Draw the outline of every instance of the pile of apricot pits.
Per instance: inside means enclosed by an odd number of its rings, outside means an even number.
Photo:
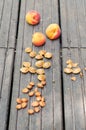
[[[73,76],[69,78],[73,81],[74,81],[78,80],[76,79],[76,75],[78,75],[79,73],[81,79],[83,76],[83,70],[79,67],[79,63],[75,63],[70,59],[69,58],[66,62],[66,66],[67,65],[64,69],[64,73],[66,73],[67,74]],[[85,71],[85,68],[84,69]],[[71,75],[71,74],[72,74],[73,75]]]
[[[46,85],[46,80],[45,69],[49,69],[51,66],[51,62],[45,60],[50,60],[52,57],[52,53],[48,52],[45,51],[47,50],[41,50],[38,52],[33,51],[32,48],[29,47],[25,49],[25,51],[31,58],[35,58],[36,62],[35,63],[35,67],[32,66],[30,62],[26,61],[25,60],[22,64],[22,67],[20,69],[21,73],[25,74],[28,73],[32,74],[36,74],[38,81],[39,82],[35,83],[32,81],[30,81],[30,83],[22,89],[22,93],[24,94],[28,94],[29,98],[34,97],[35,100],[30,104],[29,103],[30,107],[28,110],[28,114],[31,115],[35,113],[38,113],[42,108],[46,106],[46,102],[44,96],[42,94],[40,89],[43,89]],[[58,39],[61,33],[61,31],[59,25],[55,23],[51,24],[46,28],[46,29],[45,33],[47,37],[51,40]],[[39,12],[38,12],[34,10],[30,10],[26,15],[25,19],[28,24],[33,25],[37,25],[40,21],[41,18]],[[32,44],[38,47],[41,46],[43,46],[46,42],[46,38],[44,34],[40,32],[35,32],[32,36]],[[16,104],[16,109],[18,110],[26,108],[28,105],[29,100],[27,96],[27,98],[22,97],[24,98],[17,98],[16,100],[17,106]]]
[[[28,96],[27,98],[17,98],[16,101],[17,104],[16,107],[17,110],[25,109],[28,106],[29,100],[30,99],[33,98],[34,98],[34,102],[33,100],[29,105],[30,105],[28,111],[27,111],[29,115],[32,115],[41,111],[41,109],[45,107],[46,105],[46,101],[44,96],[42,95],[41,90],[42,89],[44,89],[47,83],[46,82],[46,75],[45,70],[50,68],[51,66],[50,58],[51,60],[53,56],[54,55],[50,52],[45,51],[47,50],[41,50],[38,52],[34,51],[32,48],[28,47],[25,50],[25,54],[26,52],[31,59],[35,58],[34,68],[31,64],[31,62],[27,61],[23,61],[22,63],[22,67],[20,69],[21,73],[25,74],[29,73],[31,74],[35,74],[35,76],[36,76],[38,80],[37,82],[31,81],[22,89],[22,93],[27,95]],[[28,100],[28,97],[29,97],[29,98]]]
[[[59,38],[61,34],[61,30],[58,24],[54,23],[52,24],[51,24],[47,27],[45,31],[46,35],[50,40],[54,40]],[[40,21],[40,16],[39,12],[38,12],[34,10],[30,11],[26,14],[26,22],[31,25],[37,25]],[[41,46],[45,44],[46,43],[46,39],[45,35],[40,32],[35,32],[37,33],[34,33],[32,37],[32,41],[33,45],[37,46]]]

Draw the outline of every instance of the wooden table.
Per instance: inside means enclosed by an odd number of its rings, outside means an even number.
[[[86,72],[83,70],[84,75],[81,79],[79,75],[76,75],[77,81],[71,81],[70,78],[71,76],[64,74],[63,70],[66,65],[66,61],[70,58],[75,62],[79,62],[79,65],[82,69],[86,67],[86,0],[45,0],[47,1],[41,0],[1,0],[0,3],[0,130],[86,130]],[[42,109],[42,111],[37,114],[30,116],[27,113],[30,103],[29,103],[27,108],[23,110],[17,111],[15,107],[16,107],[16,97],[29,97],[21,92],[21,91],[27,84],[29,81],[33,80],[37,83],[37,79],[33,76],[29,74],[29,73],[25,75],[20,73],[20,68],[23,61],[31,61],[33,65],[35,61],[30,58],[24,51],[26,47],[30,47],[34,50],[38,52],[39,50],[44,49],[53,53],[52,65],[51,69],[46,71],[47,83],[46,87],[42,90],[42,94],[46,97],[46,107]],[[42,47],[39,48],[32,46],[32,34],[37,31],[45,33],[46,27],[52,23],[57,23],[60,25],[62,32],[60,39],[53,41],[47,39],[46,44]],[[40,23],[36,26],[32,26],[28,25],[25,21],[25,15],[28,10],[36,10],[41,14],[41,19]],[[30,102],[33,100],[31,97]]]

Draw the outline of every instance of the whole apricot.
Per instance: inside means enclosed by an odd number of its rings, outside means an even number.
[[[32,39],[32,43],[36,46],[41,46],[45,44],[46,40],[46,38],[43,33],[39,32],[37,32],[33,34]]]
[[[37,11],[33,10],[29,11],[26,15],[26,21],[28,24],[35,25],[39,23],[40,21],[40,15]]]
[[[60,28],[58,24],[52,23],[54,24],[50,24],[46,29],[46,34],[49,39],[53,40],[59,38],[59,37],[61,33],[61,32]]]

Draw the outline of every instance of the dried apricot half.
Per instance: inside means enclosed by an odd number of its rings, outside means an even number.
[[[77,74],[81,72],[81,68],[79,67],[75,68],[74,68],[72,73]]]
[[[39,54],[34,57],[38,60],[44,59],[43,58],[43,56]]]
[[[31,105],[34,107],[35,107],[39,106],[39,102],[37,101],[33,101]]]
[[[33,113],[34,115],[34,110],[32,109],[28,109],[28,114],[32,115]]]
[[[29,55],[32,59],[33,58],[36,56],[36,52],[35,51],[31,51]]]
[[[34,110],[37,114],[40,110],[40,107],[34,107]]]
[[[45,73],[44,69],[37,69],[36,72],[38,74],[45,74]]]
[[[73,81],[76,81],[76,77],[72,76],[74,77],[71,77],[72,82]]]
[[[27,67],[23,67],[19,69],[21,70],[20,71],[25,74],[26,73],[30,72],[29,71],[29,68]]]
[[[27,103],[25,102],[24,101],[21,105],[21,106],[23,109],[27,107]]]
[[[26,53],[29,53],[33,50],[29,47],[27,47],[25,50]]]
[[[29,89],[28,88],[24,88],[23,90],[22,88],[22,93],[26,93],[25,94],[29,92]]]
[[[39,53],[40,55],[44,56],[46,52],[46,50],[40,50]]]
[[[43,107],[47,104],[43,101],[40,101],[39,103],[41,107]]]
[[[64,72],[67,74],[69,74],[73,72],[74,71],[70,68],[64,68]]]
[[[34,91],[30,91],[28,95],[31,97],[34,96]]]
[[[30,62],[24,62],[23,61],[22,66],[29,68],[31,66]]]
[[[20,99],[23,101],[21,102],[28,102],[28,100],[29,99],[25,98]]]
[[[29,67],[29,72],[33,74],[36,73],[36,69],[33,67]]]
[[[52,53],[48,52],[46,52],[44,56],[44,57],[48,59],[52,58]]]
[[[35,65],[35,66],[39,68],[43,67],[44,61],[42,60],[40,60],[36,62]]]
[[[17,98],[16,101],[19,105],[20,104],[22,103],[22,100],[19,98]]]
[[[22,104],[17,104],[16,107],[17,110],[20,110],[22,108],[21,105]]]
[[[46,62],[43,64],[43,68],[47,69],[51,67],[51,63],[50,62]]]
[[[43,84],[42,83],[38,83],[37,86],[39,88],[44,88]]]
[[[45,81],[46,80],[46,76],[44,75],[38,75],[38,79],[41,81]]]

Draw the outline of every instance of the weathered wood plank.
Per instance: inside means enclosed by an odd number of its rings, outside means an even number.
[[[7,0],[4,2],[3,0],[4,4],[3,9],[3,13],[1,15],[2,20],[1,20],[0,35],[0,47],[6,47],[7,49],[8,46],[12,47],[16,46],[14,45],[15,43],[15,39],[16,31],[17,21],[18,9],[18,5],[19,1],[15,0],[17,1],[11,0]],[[9,39],[11,43],[10,44],[9,46]],[[15,9],[16,7],[16,11]],[[10,37],[9,35],[10,33]]]
[[[26,112],[25,119],[27,120],[26,123],[22,120],[20,120],[21,116],[24,116],[20,113],[18,117],[17,129],[22,129],[22,130],[26,128],[29,129],[35,129],[39,130],[40,129],[40,125],[39,121],[40,123],[40,118],[37,117],[39,117],[38,115],[40,114],[33,116],[29,116],[27,112],[26,110]],[[33,26],[28,25],[25,21],[25,17],[24,19],[24,24],[25,24],[24,28],[24,32],[23,36],[24,34],[24,38],[23,41],[24,39],[23,43],[24,41],[23,48],[24,49],[29,46],[30,47],[34,49],[32,46],[31,40],[32,41]],[[29,73],[27,77],[26,76],[27,81],[25,81],[25,76],[21,76],[22,80],[20,81],[21,85],[21,89],[24,88],[24,84],[26,84],[26,85],[31,81],[37,82],[36,81],[36,80],[35,76],[31,76]],[[30,2],[28,1],[26,1],[26,8],[24,14],[24,18],[26,14],[28,11],[35,9],[34,8],[34,3],[35,5],[34,0]],[[31,107],[31,102],[35,99],[33,98],[29,98],[29,102],[28,106],[27,111],[29,107],[30,109]],[[34,60],[33,63],[32,60],[28,57],[29,58],[27,59],[32,62],[32,65],[34,64]],[[23,57],[22,61],[25,59],[25,55],[23,54],[24,56],[21,57]],[[22,5],[22,7],[21,10],[23,7]],[[22,16],[22,13],[21,14]],[[21,124],[23,125],[20,125]]]
[[[34,0],[30,1],[27,1],[26,4],[26,11],[24,13],[24,22],[25,26],[24,33],[24,43],[23,48],[25,49],[27,47],[32,47],[32,39],[33,29],[34,27],[30,25],[25,22],[25,16],[28,11],[33,10],[34,10]]]
[[[13,63],[14,51],[15,50],[11,49],[7,51],[6,54],[5,60],[3,65],[4,73],[3,71],[3,76],[2,87],[1,92],[0,107],[0,130],[6,130],[7,129],[7,125],[8,111],[9,104],[10,92],[12,86],[11,85],[12,73]],[[3,57],[4,59],[4,54]]]
[[[44,96],[46,100],[46,106],[42,111],[42,130],[46,129],[45,130],[51,129],[49,130],[52,130],[54,127],[54,118],[53,114],[54,116],[53,109],[54,109],[53,102],[53,95],[54,97],[53,92],[52,77],[52,73],[53,67],[52,65],[51,68],[46,70],[46,81],[47,83],[45,88],[43,92],[42,93]],[[45,30],[50,23],[51,25],[52,20],[51,22],[52,18],[51,19],[52,15],[51,12],[52,10],[51,5],[52,3],[48,0],[47,3],[43,1],[43,21],[44,19],[43,26],[43,31],[45,34]],[[51,52],[52,40],[51,42],[48,38],[45,45],[45,50]],[[51,61],[51,63],[53,66],[53,61]],[[47,12],[46,10],[47,8]]]
[[[0,46],[3,47],[7,47],[7,46],[8,42],[7,44],[8,36],[9,29],[10,23],[11,11],[12,5],[12,1],[8,0],[6,0],[4,4],[3,13],[1,25],[0,34]]]
[[[57,13],[57,4],[54,4],[52,0],[52,3],[53,5],[51,10],[51,4],[48,0],[47,4],[47,6],[45,2],[37,0],[37,1],[31,0],[33,1],[29,1],[25,0],[26,1],[21,1],[20,19],[19,24],[18,38],[16,52],[15,64],[14,71],[13,90],[12,94],[11,109],[9,125],[9,130],[17,130],[19,129],[24,130],[28,130],[28,129],[32,130],[36,129],[39,130],[43,129],[47,130],[49,127],[49,129],[53,129],[53,128],[62,130],[62,115],[61,96],[61,92],[60,73],[60,69],[59,50],[59,41],[53,41],[53,43],[49,40],[48,38],[44,47],[40,47],[38,48],[33,46],[32,43],[32,34],[37,31],[44,32],[45,34],[45,30],[49,23],[50,24],[52,22],[58,22],[58,17],[57,19],[58,14],[54,15],[54,19],[53,17],[54,11],[54,7],[55,5],[55,10]],[[42,49],[44,49],[53,53],[54,57],[52,61],[52,66],[50,70],[46,70],[47,82],[47,84],[43,91],[42,89],[42,94],[45,96],[47,105],[46,106],[41,112],[32,116],[29,116],[27,113],[27,109],[31,107],[31,102],[36,98],[29,98],[29,102],[28,107],[24,110],[17,111],[15,107],[16,105],[16,98],[19,97],[29,97],[26,95],[22,94],[21,90],[30,82],[28,81],[33,81],[36,83],[38,82],[37,77],[37,75],[32,75],[28,74],[24,75],[19,72],[21,65],[23,61],[30,61],[34,67],[35,60],[33,58],[33,60],[26,54],[25,54],[24,50],[26,47],[30,47],[37,52]],[[41,19],[40,24],[37,24],[39,25],[32,27],[34,26],[28,25],[25,21],[25,16],[28,11],[33,9],[38,11],[41,15]],[[50,116],[50,120],[48,125],[47,121]],[[54,84],[51,79],[55,80]],[[47,13],[45,9],[46,8],[47,8],[48,7]],[[57,3],[57,0],[53,1]],[[56,66],[59,66],[57,69]],[[51,12],[52,9],[52,14]],[[54,45],[53,47],[52,44]],[[57,56],[58,54],[58,58]],[[49,92],[49,96],[48,94]],[[15,112],[15,116],[14,114]]]
[[[21,0],[13,0],[13,3],[11,13],[10,27],[9,30],[9,39],[8,37],[9,41],[8,47],[11,48],[15,48],[16,44],[16,35],[18,20],[18,15],[19,11],[18,13],[19,9],[18,11],[19,7],[19,3],[20,5],[19,1]]]
[[[50,129],[60,129],[62,130],[62,114],[61,97],[61,86],[60,77],[61,79],[60,70],[60,61],[59,57],[60,49],[59,40],[54,41],[50,41],[48,38],[47,41],[45,45],[45,49],[48,51],[52,52],[53,53],[52,66],[50,70],[46,70],[47,84],[46,88],[43,92],[44,96],[45,94],[46,102],[46,108],[43,109],[42,114],[42,129],[48,130],[48,129],[52,130]],[[48,1],[47,0],[47,4],[43,0],[43,21],[44,19],[43,26],[43,31],[45,34],[45,31],[48,25],[52,23],[56,23],[59,24],[58,19],[58,2],[55,0],[50,1],[52,2]],[[47,12],[46,10],[47,8]]]
[[[84,76],[82,82],[82,91],[83,95],[82,93],[83,97],[83,101],[84,111],[85,121],[86,123],[86,99],[85,101],[86,97],[86,71],[84,69],[86,66],[86,49],[81,49],[81,59],[82,63],[81,61],[81,66],[83,69],[83,74]],[[85,128],[86,130],[86,126],[85,124]]]
[[[11,122],[9,126],[9,128],[10,130],[13,129],[19,129],[23,130],[24,129],[28,129],[28,126],[29,128],[29,129],[40,128],[40,124],[38,124],[40,120],[41,119],[35,118],[39,115],[36,116],[36,114],[34,120],[33,117],[29,117],[27,113],[27,110],[18,112],[18,116],[17,113],[17,112],[15,108],[16,104],[16,99],[19,95],[19,97],[23,97],[24,96],[21,92],[22,88],[24,88],[29,82],[29,81],[33,79],[31,75],[26,75],[26,76],[21,74],[21,77],[18,73],[17,75],[17,81],[16,82],[16,78],[14,80],[13,95],[12,102],[11,113],[10,122]],[[15,66],[15,74],[16,72],[20,73],[19,70],[21,66],[20,67],[21,62],[23,61],[27,61],[28,57],[29,56],[24,53],[26,52],[21,52],[23,47],[23,51],[24,51],[25,48],[29,46],[30,47],[32,47],[32,45],[31,41],[32,37],[33,27],[29,25],[25,22],[25,18],[26,12],[29,12],[27,11],[31,10],[31,4],[33,9],[33,5],[34,1],[31,1],[31,3],[28,1],[23,1],[21,4],[21,12],[20,17],[19,34],[18,41],[17,52],[19,50],[21,51],[18,52],[17,53],[17,58],[21,60],[16,61],[16,65],[17,63],[19,66],[17,69]],[[18,84],[19,88],[15,88],[15,84]],[[33,126],[33,121],[36,119],[35,123]],[[14,110],[16,114],[13,118],[14,112]],[[28,107],[27,109],[29,108],[29,104],[28,103]],[[30,102],[32,101],[30,98]],[[16,76],[13,76],[15,77],[16,77]],[[16,90],[16,94],[15,92]],[[17,123],[16,121],[17,119]],[[30,123],[29,121],[30,119]],[[20,44],[21,43],[23,44]],[[21,118],[22,117],[24,118]],[[28,125],[29,123],[29,126]]]
[[[64,104],[65,120],[65,130],[79,130],[83,129],[84,130],[86,129],[85,126],[85,116],[84,109],[85,105],[84,102],[84,98],[85,97],[82,97],[86,95],[83,95],[83,86],[82,84],[83,78],[80,78],[80,75],[76,75],[74,76],[78,79],[76,81],[72,81],[70,78],[74,75],[68,75],[63,73],[63,83],[64,87],[63,85],[64,93]],[[63,70],[65,66],[66,68],[66,62],[68,59],[72,59],[75,62],[79,63],[80,68],[82,64],[81,54],[79,50],[77,49],[73,49],[67,50],[69,49],[63,49]]]
[[[25,20],[25,16],[27,11],[33,7],[33,1],[29,2],[31,1],[24,0],[26,1],[21,1],[21,2],[20,19],[18,20],[20,20],[19,25],[18,37],[16,53],[15,67],[14,72],[13,90],[12,98],[10,119],[9,126],[9,130],[15,130],[22,129],[20,130],[28,129],[29,121],[29,117],[27,111],[27,110],[29,106],[29,103],[28,106],[25,110],[18,111],[18,113],[15,107],[16,107],[16,98],[19,97],[24,97],[26,96],[27,98],[27,95],[22,94],[21,89],[22,91],[22,88],[26,87],[26,86],[29,82],[31,78],[29,77],[32,77],[28,74],[26,75],[22,75],[20,72],[20,68],[22,64],[22,61],[28,61],[29,59],[28,55],[26,53],[25,55],[24,49],[29,46],[32,47],[31,41],[33,28],[26,23]],[[15,117],[14,115],[15,112]],[[24,118],[21,118],[22,117]]]
[[[19,18],[20,22],[19,27],[17,44],[16,53],[15,65],[14,70],[14,75],[13,86],[12,99],[11,103],[12,101],[11,105],[12,103],[11,108],[9,126],[9,130],[15,130],[22,129],[20,130],[26,129],[27,126],[28,128],[28,116],[26,111],[21,110],[21,111],[18,112],[16,109],[16,99],[19,97],[23,97],[22,92],[21,94],[22,87],[23,89],[25,84],[26,86],[27,81],[26,83],[27,78],[24,74],[25,79],[24,79],[25,81],[20,80],[22,79],[22,76],[20,72],[20,68],[22,64],[22,54],[23,56],[22,52],[23,54],[22,50],[24,42],[24,31],[25,15],[26,5],[26,1],[27,0],[21,2],[21,7],[20,20]],[[23,84],[20,83],[22,82]],[[24,113],[26,112],[26,114]],[[14,114],[15,112],[15,116]],[[28,78],[29,80],[29,77]]]
[[[41,118],[42,120],[41,114],[41,110],[40,112],[32,116],[30,116],[29,121],[29,130],[34,130],[35,129],[36,130],[40,130],[42,126],[42,123]],[[34,10],[38,11],[40,14],[41,20],[40,18],[40,23],[38,25],[34,26],[32,34],[33,33],[38,32],[42,32],[42,26],[43,28],[42,23],[43,25],[42,19],[42,15],[43,17],[42,12],[43,8],[42,3],[42,1],[38,0],[36,1],[34,0],[34,7],[33,5]],[[33,77],[32,75],[31,80],[35,82],[36,85],[38,82],[39,82],[37,78],[37,75],[34,76]],[[38,53],[39,50],[44,48],[42,47],[38,48],[33,46],[32,45],[33,49],[34,50]],[[37,60],[32,60],[32,65],[34,66],[36,61]],[[30,101],[32,102],[32,101],[36,100],[35,96],[33,99],[32,97]],[[41,89],[38,90],[42,93]],[[32,39],[32,36],[31,37]]]
[[[3,77],[4,69],[5,63],[4,65],[5,59],[5,57],[6,49],[0,49],[0,99],[1,97],[1,93],[2,85]]]
[[[2,16],[3,12],[4,4],[4,0],[1,0],[0,3],[0,27],[1,25]]]
[[[54,55],[53,59],[54,57],[53,62],[53,85],[52,83],[53,89],[53,99],[54,105],[53,103],[54,109],[54,129],[58,130],[58,129],[62,130],[63,128],[63,121],[62,108],[63,104],[62,103],[62,95],[61,84],[62,86],[61,81],[61,68],[60,53],[60,40],[56,40],[55,42],[54,40],[51,44],[51,51],[52,51]],[[52,19],[52,23],[55,23],[59,24],[59,12],[58,12],[59,4],[57,0],[52,0],[52,6],[51,4],[52,10],[52,16],[51,14]],[[57,13],[55,13],[56,11]],[[55,45],[52,45],[53,44]]]
[[[61,15],[60,13],[61,19],[62,35],[62,46],[65,47],[86,47],[85,41],[86,37],[85,32],[86,34],[86,25],[85,27],[86,19],[86,11],[85,13],[86,7],[86,2],[83,0],[75,0],[77,1],[73,0],[72,1],[70,0],[60,0],[60,5]]]

